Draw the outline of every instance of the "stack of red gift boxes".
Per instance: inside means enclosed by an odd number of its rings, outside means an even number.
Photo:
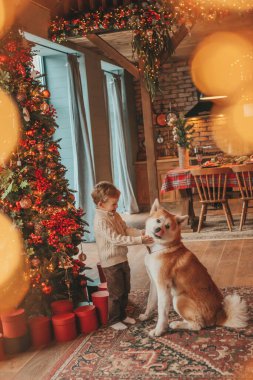
[[[55,338],[56,342],[66,342],[75,339],[78,333],[87,334],[98,329],[99,325],[106,325],[108,318],[108,294],[105,281],[99,285],[92,293],[90,297],[93,303],[78,307],[74,310],[72,301],[67,299],[51,302],[52,317],[41,316],[37,316],[27,319],[24,309],[18,309],[9,313],[2,314],[0,322],[0,360],[4,360],[6,355],[10,355],[25,351],[32,345],[35,350],[47,346]]]

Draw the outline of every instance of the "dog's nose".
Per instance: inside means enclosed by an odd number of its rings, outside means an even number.
[[[162,228],[158,227],[155,229],[155,233],[157,233],[161,231],[161,229]]]

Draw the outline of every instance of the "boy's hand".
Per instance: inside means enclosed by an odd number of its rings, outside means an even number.
[[[142,243],[145,244],[151,244],[155,241],[154,240],[151,236],[147,235],[143,235],[145,236],[142,236]]]

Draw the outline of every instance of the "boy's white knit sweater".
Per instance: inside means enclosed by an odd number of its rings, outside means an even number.
[[[103,210],[97,208],[95,213],[94,224],[94,230],[98,252],[99,257],[101,266],[105,268],[127,261],[127,253],[128,251],[127,246],[131,245],[142,244],[142,237],[141,239],[142,230],[137,229],[133,228],[129,228],[118,213],[114,213]]]

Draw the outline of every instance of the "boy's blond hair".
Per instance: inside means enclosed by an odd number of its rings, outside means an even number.
[[[121,194],[119,190],[111,183],[106,181],[102,181],[98,183],[97,183],[94,188],[91,194],[92,197],[94,202],[96,205],[100,202],[105,202],[109,199],[107,198],[119,198],[120,194]]]

